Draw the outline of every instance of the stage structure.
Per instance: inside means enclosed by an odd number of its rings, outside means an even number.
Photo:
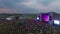
[[[42,21],[42,22],[50,24],[50,30],[51,28],[50,34],[53,34],[54,30],[54,29],[58,31],[55,33],[59,34],[60,22],[60,14],[58,13],[53,12],[49,12],[47,13],[41,13],[39,14],[37,19],[40,21]]]
[[[40,13],[37,18],[37,20],[41,21],[54,25],[55,24],[56,25],[60,25],[60,14],[52,12],[48,12],[50,13]],[[57,23],[56,24],[56,22],[57,22]]]

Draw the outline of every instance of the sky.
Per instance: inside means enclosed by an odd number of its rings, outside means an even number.
[[[0,13],[13,13],[26,14],[30,14],[28,13],[32,14],[35,14],[43,12],[55,12],[60,13],[60,0],[0,0]]]

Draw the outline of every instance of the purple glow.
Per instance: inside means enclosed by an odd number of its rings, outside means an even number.
[[[49,16],[45,16],[44,19],[45,21],[49,21]]]
[[[47,21],[49,21],[49,15],[47,14],[42,14],[41,16],[42,20]]]

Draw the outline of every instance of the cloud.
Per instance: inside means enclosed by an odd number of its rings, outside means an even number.
[[[0,13],[9,13],[7,14],[11,13],[9,14],[16,13],[17,13],[18,9],[14,9],[4,8],[0,8]],[[23,10],[18,10],[21,11]]]
[[[0,0],[0,12],[3,13],[36,13],[45,12],[56,11],[54,12],[58,11],[59,13],[60,9],[60,0]]]
[[[16,8],[17,4],[16,6],[16,3],[24,1],[22,0],[0,0],[0,8]]]
[[[44,10],[48,8],[39,3],[38,2],[37,0],[28,0],[30,1],[22,2],[22,4],[30,8],[35,8],[33,9],[41,10],[39,9]]]
[[[7,9],[0,9],[0,13],[8,13],[12,10]]]
[[[59,9],[60,9],[60,1],[58,0],[55,1],[54,0],[49,0],[49,1],[48,0],[40,0],[39,2],[38,0],[28,0],[28,1],[22,2],[23,5],[27,6],[27,7],[29,7],[29,8],[33,8],[33,9],[41,10],[42,12],[45,12],[46,11],[46,12],[55,11],[55,12],[58,11],[59,12],[60,10]],[[47,3],[48,3],[48,4]],[[45,4],[45,5],[44,5]],[[46,5],[47,4],[47,5]]]
[[[51,10],[49,11],[52,11],[60,13],[60,1],[56,1],[56,2],[51,3],[48,8]]]

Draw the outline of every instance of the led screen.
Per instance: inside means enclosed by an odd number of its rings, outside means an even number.
[[[54,20],[54,24],[60,25],[60,21],[58,20]]]

